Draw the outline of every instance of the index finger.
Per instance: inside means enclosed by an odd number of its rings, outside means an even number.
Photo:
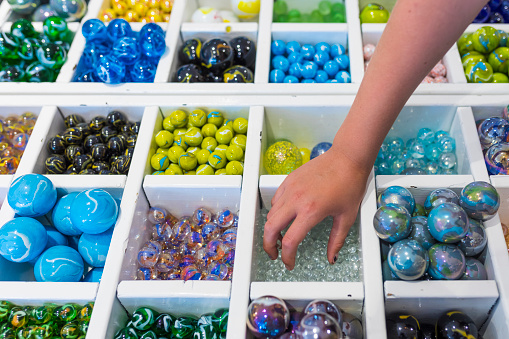
[[[264,249],[272,260],[277,259],[278,253],[277,242],[281,235],[281,231],[285,229],[288,225],[295,217],[295,213],[289,204],[283,204],[280,208],[276,208],[276,210],[270,209],[275,213],[272,213],[265,224],[264,230],[263,241],[263,247]]]

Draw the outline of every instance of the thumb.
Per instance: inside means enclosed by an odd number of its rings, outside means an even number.
[[[342,213],[344,214],[336,215],[333,219],[333,223],[329,238],[328,244],[327,257],[330,264],[334,264],[336,262],[337,258],[339,252],[343,246],[346,238],[348,234],[349,230],[355,221],[358,213]]]

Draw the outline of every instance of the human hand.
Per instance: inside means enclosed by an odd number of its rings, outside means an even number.
[[[323,154],[303,165],[288,175],[276,192],[271,202],[272,207],[267,216],[267,221],[265,225],[263,243],[264,249],[272,260],[277,259],[278,255],[277,241],[282,239],[282,259],[287,269],[292,270],[295,265],[295,258],[299,244],[303,241],[308,232],[327,216],[333,216],[333,224],[328,243],[327,256],[329,263],[333,264],[337,259],[337,255],[343,244],[350,228],[356,219],[359,207],[363,197],[369,172],[346,156],[339,147],[334,146]],[[281,233],[293,219],[293,222],[283,238]]]

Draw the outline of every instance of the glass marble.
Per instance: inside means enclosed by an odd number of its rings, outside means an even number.
[[[414,211],[415,205],[415,200],[413,196],[409,190],[403,187],[399,186],[390,186],[381,193],[378,197],[377,201],[379,206],[390,204],[394,204],[406,208],[411,215]]]
[[[81,235],[78,247],[78,250],[81,255],[86,263],[93,267],[104,267],[110,244],[113,232],[113,228],[111,228],[105,232],[98,234],[87,234],[85,233]]]
[[[9,5],[13,12],[19,14],[24,15],[28,15],[34,12],[39,5],[40,4],[40,0],[8,0]]]
[[[275,337],[279,336],[285,332],[290,322],[290,313],[286,303],[282,300],[274,296],[265,296],[252,300],[248,308],[247,325],[250,331],[257,337]]]
[[[159,207],[151,207],[148,212],[147,218],[150,223],[155,224],[161,223],[165,221],[168,215],[168,213],[165,208]]]
[[[40,222],[34,219],[25,217],[18,217],[4,224],[0,229],[0,254],[6,259],[13,262],[27,262],[35,259],[45,250],[48,240],[47,232]]]
[[[88,43],[89,42],[99,41],[99,42],[103,41],[107,39],[107,31],[106,27],[102,21],[98,19],[89,19],[83,24],[82,29],[82,33]]]
[[[479,334],[478,329],[473,320],[467,315],[461,312],[457,311],[448,311],[440,316],[437,321],[436,326],[436,333],[437,339],[450,338],[454,338],[459,331],[464,337],[471,338],[480,338]]]
[[[124,78],[126,73],[126,69],[125,65],[112,56],[103,56],[98,59],[96,66],[96,75],[102,82],[110,84],[117,84],[122,82]]]
[[[457,194],[453,191],[449,189],[445,188],[440,188],[431,192],[427,197],[424,204],[424,208],[428,214],[433,208],[434,208],[446,202],[451,203],[458,205],[459,203],[459,198]]]
[[[180,317],[175,320],[175,321],[174,325],[172,329],[172,335],[176,338],[186,338],[190,336],[194,331],[194,329],[197,323],[197,319],[193,317]]]
[[[288,174],[294,170],[302,165],[302,156],[296,146],[290,142],[286,141],[278,141],[273,144],[268,148],[264,154],[264,166],[268,173],[277,175]]]
[[[460,279],[463,274],[464,274],[466,261],[463,253],[456,245],[438,243],[434,245],[428,250],[429,262],[430,262],[428,272],[433,279],[452,280]]]
[[[76,282],[80,281],[83,275],[84,265],[81,255],[75,250],[66,246],[55,246],[46,250],[38,259],[34,267],[34,273],[37,281],[56,282]]]
[[[417,241],[405,239],[396,242],[389,251],[387,262],[392,272],[399,278],[403,280],[416,280],[423,276],[428,268],[429,260],[427,252]]]
[[[130,75],[130,80],[133,82],[148,82],[150,83],[154,81],[156,73],[157,67],[157,63],[154,63],[153,60],[143,58],[138,60],[134,63],[132,68],[129,73]]]
[[[376,232],[380,239],[392,243],[405,238],[411,233],[411,216],[405,208],[394,204],[388,204],[380,207],[375,214],[373,224]]]
[[[11,184],[7,196],[7,200],[10,206],[19,216],[34,217],[42,216],[49,212],[56,202],[57,195],[56,190],[51,181],[43,175],[35,174],[27,174],[16,178]]]
[[[56,11],[59,16],[70,21],[75,21],[79,20],[85,16],[87,9],[87,3],[83,0],[50,0],[50,4],[52,8]]]
[[[67,58],[67,51],[62,47],[55,43],[49,42],[50,43],[41,44],[38,48],[36,52],[37,58],[40,63],[45,67],[54,70],[59,69],[65,62]]]
[[[71,204],[70,212],[70,216],[72,224],[83,232],[91,234],[96,234],[103,233],[115,224],[119,212],[119,208],[113,197],[106,191],[99,189],[90,189],[82,192],[77,195]]]
[[[138,330],[142,331],[147,330],[153,325],[158,314],[151,309],[147,307],[141,307],[134,311],[132,315],[131,326]]]
[[[238,65],[244,66],[250,68],[254,66],[256,55],[256,48],[254,42],[249,39],[245,37],[241,36],[242,37],[237,37],[230,40],[230,44],[232,47],[234,53],[233,56],[233,64]]]
[[[495,144],[488,149],[484,156],[486,165],[488,170],[489,174],[493,175],[502,174],[509,174],[509,143],[505,142],[499,142],[501,143]]]
[[[502,141],[506,141],[509,130],[509,123],[507,120],[497,117],[492,117],[484,120],[478,127],[478,133],[480,142],[483,149],[488,149],[489,147]]]
[[[343,324],[342,312],[336,305],[331,302],[327,300],[313,300],[305,306],[303,310],[304,314],[321,313],[326,313],[336,320],[340,326]]]
[[[50,82],[54,80],[55,75],[52,70],[46,68],[41,64],[37,62],[35,62],[31,64],[25,69],[27,81],[32,82]]]
[[[301,320],[295,332],[299,338],[306,339],[319,339],[336,338],[343,339],[343,333],[341,327],[333,317],[326,313],[317,312],[305,315]]]
[[[65,235],[70,236],[77,236],[82,234],[83,232],[73,225],[70,218],[70,207],[75,198],[78,194],[78,192],[74,192],[66,195],[59,199],[56,204],[52,212],[52,222],[55,227],[60,232]]]
[[[141,51],[141,54],[150,59],[155,59],[157,60],[165,53],[166,49],[165,37],[163,33],[153,30],[155,31],[147,31],[140,34],[139,43],[139,47]]]
[[[254,75],[252,71],[248,68],[244,66],[235,65],[230,67],[223,72],[222,76],[225,83],[254,83]]]
[[[487,243],[487,237],[485,229],[481,222],[477,221],[473,219],[469,219],[469,226],[468,231],[464,238],[462,238],[458,244],[458,248],[461,249],[466,256],[475,256],[481,253],[485,247]]]
[[[311,152],[310,159],[313,159],[320,155],[324,153],[332,147],[332,144],[328,142],[322,142],[313,147],[313,148]]]
[[[411,227],[412,229],[408,237],[409,240],[414,240],[418,242],[425,250],[427,250],[438,241],[433,237],[429,231],[427,224],[427,218],[423,216],[412,216]]]
[[[462,208],[455,204],[446,202],[432,209],[428,217],[428,228],[432,236],[438,241],[446,243],[457,243],[465,236],[468,231],[468,218],[467,214]]]
[[[342,330],[344,334],[347,339],[362,339],[363,337],[363,329],[361,321],[355,317],[351,314],[346,312],[342,312],[343,321]]]
[[[494,187],[489,183],[481,181],[475,181],[464,187],[460,196],[460,205],[466,212],[470,218],[485,221],[491,219],[497,212],[500,205],[500,196]]]
[[[223,228],[227,228],[232,226],[235,221],[235,219],[236,215],[230,209],[226,208],[217,213],[216,218],[218,226]]]
[[[386,318],[387,338],[420,338],[419,333],[420,329],[420,325],[418,320],[414,316],[410,315],[402,314],[396,315],[390,315]]]
[[[114,42],[119,39],[125,36],[133,36],[133,32],[131,27],[128,22],[123,19],[118,18],[113,20],[107,25],[106,32],[108,39],[112,42]]]
[[[138,39],[134,37],[130,36],[125,36],[115,41],[112,46],[112,54],[117,60],[126,65],[131,65],[135,63],[140,57],[140,50],[138,46]]]
[[[464,275],[460,278],[463,280],[487,280],[488,276],[486,270],[484,266],[479,260],[472,258],[466,258],[465,269]]]

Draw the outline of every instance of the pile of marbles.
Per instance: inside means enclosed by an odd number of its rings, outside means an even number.
[[[109,84],[116,84],[128,82],[153,82],[156,74],[157,66],[161,57],[166,51],[165,33],[161,27],[154,23],[145,24],[138,33],[134,31],[126,20],[117,18],[108,23],[107,27],[98,19],[87,20],[82,27],[82,33],[86,40],[86,44],[74,77],[73,82],[103,82]]]
[[[191,216],[184,216],[179,219],[174,216],[163,208],[157,207],[150,207],[147,217],[150,223],[151,239],[142,246],[138,253],[137,259],[139,266],[137,273],[137,280],[231,280],[234,264],[237,235],[238,216],[227,208],[214,213],[203,207],[197,208]]]
[[[475,323],[468,315],[456,310],[451,310],[441,314],[434,325],[430,324],[420,323],[416,317],[408,314],[394,314],[386,317],[387,338],[424,338],[428,339],[443,338],[476,338],[483,339]]]
[[[376,3],[370,3],[363,7],[360,13],[360,20],[362,24],[369,23],[387,23],[390,15],[389,11],[381,5]]]
[[[20,17],[28,20],[37,21],[43,21],[52,16],[58,16],[68,21],[78,21],[83,18],[87,11],[87,2],[84,0],[36,0],[7,0],[11,9],[16,15],[16,17]]]
[[[457,43],[467,82],[472,83],[509,83],[508,73],[509,69],[509,48],[507,44],[509,36],[506,32],[490,26],[484,26],[471,33],[466,33],[461,36]]]
[[[141,22],[146,23],[165,22],[169,22],[174,2],[174,0],[111,0],[110,3],[111,7],[105,9],[100,13],[99,18],[104,22],[109,22],[117,18],[123,19],[129,22]]]
[[[434,131],[428,128],[420,128],[415,138],[408,139],[406,145],[400,137],[393,137],[385,140],[380,149],[375,162],[375,175],[416,175],[457,174],[456,140],[448,134],[448,132],[440,130]]]
[[[490,175],[496,175],[501,174],[505,175],[509,174],[509,164],[508,160],[509,154],[509,135],[508,108],[507,106],[503,112],[503,117],[491,117],[477,122],[477,129],[479,138],[484,155],[485,162]]]
[[[239,19],[243,21],[250,21],[257,18],[260,10],[260,0],[251,1],[231,0],[231,10],[221,10],[211,7],[201,7],[194,11],[191,18],[191,22],[198,23],[228,23],[239,22]]]
[[[177,316],[167,313],[160,313],[148,307],[141,307],[133,312],[125,328],[121,329],[115,334],[114,339],[163,338],[226,338],[226,333],[229,313],[228,309],[221,308],[212,313],[207,313],[202,315],[198,318],[191,316]]]
[[[294,309],[290,309],[283,299],[273,296],[262,296],[252,301],[248,307],[247,326],[253,335],[258,338],[278,338],[282,339],[301,338],[338,338],[363,339],[363,329],[360,320],[351,314],[344,311],[328,300],[314,300],[308,303],[301,312]]]
[[[446,77],[447,71],[446,67],[444,65],[441,59],[434,67],[430,72],[422,81],[422,83],[447,83],[448,81]],[[372,44],[367,44],[363,46],[364,65],[366,70],[376,49],[376,46]]]
[[[61,68],[67,59],[67,54],[69,50],[74,34],[68,29],[67,24],[62,18],[53,16],[44,20],[43,27],[43,34],[36,32],[31,22],[24,19],[20,19],[13,23],[9,32],[3,32],[0,37],[0,82],[54,82],[56,79]]]
[[[0,254],[7,260],[18,263],[28,262],[34,266],[35,281],[46,282],[57,282],[100,281],[113,231],[119,211],[119,206],[113,197],[106,191],[99,189],[91,189],[67,194],[58,199],[56,189],[48,178],[38,174],[28,174],[19,177],[12,182],[7,195],[7,202],[16,214],[15,218],[0,227]],[[53,226],[44,225],[36,218],[44,216],[52,210],[50,217]],[[93,268],[84,277],[85,263]]]
[[[80,114],[73,114],[64,118],[66,130],[61,134],[56,135],[48,140],[47,147],[50,154],[45,161],[46,174],[128,174],[140,126],[139,122],[131,123],[123,112],[117,111],[112,111],[106,117],[100,116],[93,117],[88,123]]]
[[[351,81],[349,70],[350,61],[344,46],[340,44],[335,44],[331,45],[325,42],[320,42],[314,45],[308,44],[301,44],[296,41],[291,41],[287,43],[281,40],[274,40],[271,45],[271,71],[269,75],[269,83],[350,83]]]
[[[481,10],[477,16],[473,21],[473,23],[509,23],[509,1],[503,0],[505,1],[499,0],[490,0]]]
[[[94,303],[90,302],[82,306],[71,303],[65,304],[61,306],[51,303],[44,304],[43,306],[20,306],[7,301],[0,301],[0,338],[84,338],[88,330],[90,320],[94,307]]]
[[[17,171],[18,166],[36,122],[37,116],[29,111],[20,116],[10,115],[6,118],[0,116],[0,174],[13,174]]]
[[[262,208],[255,229],[255,234],[253,264],[253,280],[265,282],[279,281],[292,282],[356,282],[362,280],[362,255],[358,223],[351,227],[340,252],[334,265],[330,265],[327,259],[327,245],[332,224],[332,218],[328,217],[314,227],[300,245],[296,255],[295,268],[290,271],[286,269],[279,252],[278,260],[270,260],[263,248],[263,233],[268,211]]]
[[[234,38],[229,41],[219,38],[210,39],[204,43],[198,38],[187,39],[178,50],[178,56],[180,64],[178,69],[174,75],[173,81],[183,83],[206,82],[243,83],[253,83],[254,79],[254,71],[256,55],[256,50],[255,43],[247,37],[240,36]]]
[[[268,147],[264,154],[263,164],[268,173],[272,175],[283,175],[288,174],[302,165],[324,153],[332,147],[332,143],[326,142],[321,142],[314,146],[311,151],[306,147],[299,148],[293,143],[286,139],[280,139]]]
[[[437,189],[431,192],[426,199],[423,206],[416,204],[413,196],[406,188],[399,186],[392,186],[383,191],[378,198],[379,207],[374,217],[374,229],[380,239],[390,246],[387,258],[382,264],[384,280],[416,280],[422,278],[445,280],[487,280],[486,270],[482,262],[482,253],[487,243],[487,234],[482,222],[491,219],[498,210],[500,203],[499,195],[493,186],[486,182],[476,181],[464,187],[459,197],[455,192],[447,188]]]
[[[292,23],[346,23],[346,11],[344,1],[334,2],[325,0],[318,3],[318,7],[309,13],[302,13],[297,9],[289,9],[288,6],[287,1],[283,0],[277,0],[274,2],[273,13],[274,11],[273,22]]]
[[[163,120],[163,129],[156,134],[154,138],[158,148],[150,160],[151,166],[156,171],[151,174],[158,175],[164,174],[169,175],[218,175],[222,174],[233,175],[242,175],[243,173],[247,138],[248,120],[241,117],[232,120],[224,118],[222,113],[215,111],[206,112],[201,109],[195,109],[190,113],[180,109],[174,111]]]

